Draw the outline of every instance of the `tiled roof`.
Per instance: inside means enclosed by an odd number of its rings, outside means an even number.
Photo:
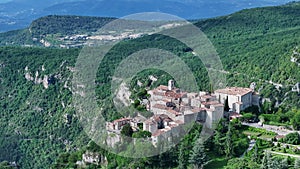
[[[231,95],[240,95],[242,96],[247,94],[253,91],[251,90],[253,89],[248,88],[236,87],[228,87],[230,88],[220,89],[215,91],[215,93],[219,93]]]
[[[201,102],[201,104],[206,105],[216,105],[221,104],[217,101],[211,101],[209,102]]]
[[[165,94],[165,96],[173,98],[177,98],[177,99],[182,97],[184,94],[182,93],[176,93],[173,91],[167,91]]]
[[[128,121],[132,119],[130,118],[123,118],[115,120],[114,119],[113,123],[121,122],[124,121]]]
[[[169,108],[165,105],[160,104],[156,104],[152,106],[154,107],[153,108],[161,109],[166,110]]]
[[[168,90],[168,86],[162,85],[161,85],[155,89],[166,91]]]
[[[207,110],[206,108],[193,108],[191,111],[194,113],[196,113]]]

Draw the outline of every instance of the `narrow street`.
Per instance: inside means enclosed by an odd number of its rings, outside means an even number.
[[[281,135],[286,136],[286,135],[291,133],[298,132],[300,135],[300,131],[296,131],[285,129],[281,127],[269,125],[264,124],[263,126],[262,126],[257,123],[241,123],[244,125],[257,128],[265,129],[265,130],[277,133],[279,135]]]
[[[267,151],[270,152],[272,154],[283,155],[284,156],[288,156],[296,158],[300,158],[300,155],[289,154],[285,153],[276,152],[272,151]]]

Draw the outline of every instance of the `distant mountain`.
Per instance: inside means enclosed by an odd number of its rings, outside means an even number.
[[[242,9],[249,8],[282,4],[287,2],[290,0],[282,0],[278,1],[268,0],[256,0],[258,1],[248,0],[237,1],[235,0],[215,0],[211,1],[201,0],[126,0],[71,0],[47,0],[43,1],[25,0],[13,0],[9,2],[0,4],[0,32],[28,27],[27,26],[34,20],[43,16],[56,14],[63,15],[78,15],[99,16],[120,17],[139,12],[161,12],[168,13],[182,17],[186,19],[198,19],[219,16],[231,13]]]

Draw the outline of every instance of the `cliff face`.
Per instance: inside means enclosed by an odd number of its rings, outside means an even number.
[[[74,65],[75,59],[78,53],[76,50],[64,50],[21,48],[8,48],[0,48],[0,61],[1,65],[0,72],[0,91],[0,110],[1,114],[0,127],[0,140],[1,144],[0,149],[0,161],[15,161],[17,165],[23,168],[31,168],[49,166],[57,156],[57,152],[69,151],[74,149],[77,146],[81,146],[85,141],[79,122],[76,118],[75,111],[72,104],[72,92],[74,92],[71,87],[72,74],[71,69]],[[46,160],[41,160],[41,157],[50,157]]]

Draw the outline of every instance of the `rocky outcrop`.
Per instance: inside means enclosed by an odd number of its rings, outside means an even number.
[[[99,165],[101,161],[100,162],[101,158],[99,153],[89,152],[87,152],[82,155],[82,160],[85,164],[89,163],[87,164],[94,164]]]
[[[41,84],[43,85],[45,89],[48,89],[49,87],[49,75],[40,76],[39,73],[40,75],[39,71],[37,71],[35,72],[35,76],[33,76],[31,72],[30,73],[29,69],[27,65],[25,68],[25,78],[26,80],[34,82],[34,84],[38,85]],[[45,71],[44,64],[42,67],[42,71]]]
[[[297,47],[296,48],[293,52],[292,56],[291,57],[291,62],[292,62],[298,65],[299,67],[300,65],[300,53],[298,52],[299,50]]]
[[[114,102],[116,105],[120,105],[129,106],[131,102],[130,99],[130,97],[131,93],[129,89],[126,85],[126,83],[121,83],[121,84],[118,91],[117,92],[115,99],[114,97]]]

